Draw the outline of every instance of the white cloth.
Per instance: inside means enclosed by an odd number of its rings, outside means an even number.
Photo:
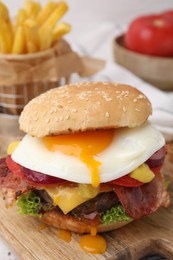
[[[126,69],[115,63],[113,60],[112,46],[115,36],[123,32],[126,26],[117,27],[111,23],[106,23],[98,28],[97,27],[97,31],[91,31],[87,34],[73,43],[73,47],[80,53],[84,55],[89,55],[89,56],[102,58],[106,60],[106,67],[101,71],[95,75],[84,80],[101,81],[110,81],[114,82],[131,84],[140,90],[148,97],[152,104],[153,109],[153,113],[149,120],[163,133],[167,142],[173,141],[173,92],[166,92],[159,89],[147,83]],[[71,80],[76,81],[82,81],[85,79],[75,77]]]

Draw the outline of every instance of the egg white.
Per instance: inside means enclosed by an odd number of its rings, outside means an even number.
[[[112,142],[106,149],[96,156],[94,158],[102,163],[99,169],[101,183],[107,182],[123,176],[129,173],[147,160],[150,156],[164,145],[165,141],[161,133],[156,130],[150,123],[145,123],[143,126],[135,128],[126,128],[116,129],[114,137]],[[20,143],[12,155],[12,159],[19,164],[27,168],[52,176],[79,183],[84,183],[91,184],[91,175],[87,165],[74,156],[69,156],[59,152],[52,152],[47,149],[43,143],[41,138],[31,137],[30,135],[26,135]]]

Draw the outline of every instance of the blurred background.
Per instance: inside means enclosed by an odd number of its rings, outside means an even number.
[[[116,25],[126,24],[130,21],[136,16],[153,12],[157,12],[164,11],[168,9],[173,8],[173,0],[111,0],[67,0],[70,10],[65,16],[64,19],[71,24],[73,28],[71,33],[68,36],[69,39],[74,40],[79,37],[83,36],[91,30],[97,28],[101,23],[105,23],[112,22]],[[7,0],[3,2],[9,7],[12,17],[16,14],[18,9],[24,4],[25,0],[16,0],[18,1],[11,0]],[[43,4],[47,2],[46,0],[40,0],[39,2]]]

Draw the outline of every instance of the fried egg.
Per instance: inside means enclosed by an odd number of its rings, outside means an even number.
[[[27,134],[22,140],[12,155],[13,160],[24,167],[52,176],[78,183],[92,184],[96,188],[100,183],[104,183],[121,177],[131,172],[144,162],[165,144],[165,140],[161,133],[156,130],[150,123],[147,122],[140,127],[130,128],[124,128],[94,131],[58,136],[53,136],[41,138],[33,137]]]

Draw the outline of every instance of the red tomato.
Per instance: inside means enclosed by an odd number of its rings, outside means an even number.
[[[173,55],[173,11],[169,11],[164,13],[160,15],[152,15],[142,16],[136,19],[130,24],[128,29],[124,37],[124,43],[125,47],[131,50],[139,53],[151,55],[155,56],[172,57]]]
[[[142,185],[143,183],[135,179],[130,177],[129,175],[130,174],[126,175],[110,182],[110,183],[122,186],[129,187],[137,187]]]
[[[24,177],[21,169],[20,165],[13,161],[10,155],[9,154],[6,158],[6,162],[9,169],[18,176],[23,178]]]
[[[122,186],[129,187],[137,187],[142,185],[145,184],[141,182],[129,176],[131,175],[128,174],[122,177],[117,179],[110,182],[111,183]],[[159,167],[151,168],[151,170],[152,170],[154,174],[156,174],[160,173],[161,166],[157,166]]]
[[[170,10],[165,12],[161,15],[166,19],[170,19],[170,22],[171,20],[173,24],[173,10]]]
[[[30,183],[43,184],[55,184],[59,183],[66,182],[65,180],[51,176],[39,172],[33,171],[31,170],[23,167],[18,164],[12,160],[11,156],[9,154],[6,158],[6,162],[9,169],[15,174],[23,179],[24,179],[30,182]]]

